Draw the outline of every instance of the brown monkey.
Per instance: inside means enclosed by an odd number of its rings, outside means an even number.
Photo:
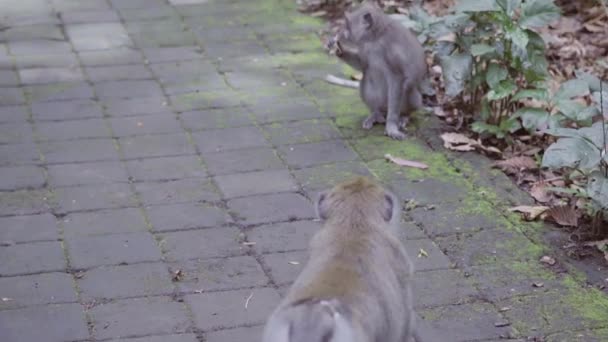
[[[393,229],[398,225],[401,208],[399,202],[394,195],[368,179],[361,177],[335,186],[332,190],[321,193],[316,201],[316,208],[319,218],[324,221],[324,226],[311,240],[309,261],[281,303],[272,314],[266,324],[263,342],[409,342],[414,334],[414,318],[411,289],[412,264],[401,242],[395,237]]]
[[[372,113],[362,122],[363,128],[369,129],[376,123],[386,123],[385,134],[395,139],[402,139],[406,136],[401,130],[407,125],[407,117],[400,117],[401,113],[407,114],[411,111],[422,108],[422,99],[419,88],[427,72],[424,50],[417,38],[409,29],[387,15],[376,5],[369,2],[365,2],[352,12],[345,14],[345,26],[335,38],[329,42],[328,49],[336,44],[336,55],[345,62],[354,68],[363,72],[363,77],[360,84],[360,96]]]

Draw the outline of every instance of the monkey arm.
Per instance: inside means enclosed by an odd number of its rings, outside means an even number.
[[[342,44],[338,42],[338,49],[336,53],[337,56],[346,63],[355,69],[359,71],[363,71],[363,67],[364,63],[360,57],[358,49],[347,45]]]

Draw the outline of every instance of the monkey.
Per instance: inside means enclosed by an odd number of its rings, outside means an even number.
[[[269,317],[264,328],[263,342],[410,342],[415,336],[412,292],[411,287],[413,266],[403,244],[396,237],[401,210],[400,204],[394,194],[368,178],[357,177],[320,193],[315,201],[316,216],[323,222],[323,226],[312,238],[309,245],[309,260],[283,299]]]
[[[375,123],[385,123],[385,134],[394,139],[401,140],[407,136],[400,129],[406,130],[408,112],[422,108],[422,97],[419,89],[427,73],[427,67],[424,50],[414,33],[397,21],[388,16],[376,4],[366,1],[353,11],[345,13],[345,25],[336,36],[330,39],[326,47],[331,50],[335,47],[336,56],[363,74],[359,89],[361,98],[372,113],[362,122],[363,129],[371,129]]]

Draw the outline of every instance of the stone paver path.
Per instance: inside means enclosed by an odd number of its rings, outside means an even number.
[[[453,155],[443,150],[437,138],[437,123],[422,116],[415,121],[405,142],[385,139],[379,126],[368,132],[360,129],[360,121],[367,113],[355,91],[326,84],[322,77],[346,68],[323,52],[316,33],[323,24],[296,12],[294,0],[4,0],[0,2],[0,298],[0,339],[4,342],[108,341],[155,342],[224,342],[257,340],[263,323],[306,260],[306,245],[317,227],[310,200],[317,191],[356,174],[377,176],[407,202],[402,235],[418,269],[415,284],[417,310],[429,324],[448,332],[449,341],[495,341],[507,338],[545,337],[547,341],[608,341],[608,303],[600,291],[584,288],[584,277],[567,267],[548,268],[537,262],[549,250],[542,242],[543,226],[524,224],[504,210],[509,205],[530,202],[502,174],[490,170],[489,161],[474,155]],[[384,153],[425,162],[431,167],[426,171],[399,168],[384,161]]]

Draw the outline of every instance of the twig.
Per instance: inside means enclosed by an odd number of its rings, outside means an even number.
[[[334,84],[342,86],[351,88],[355,88],[355,89],[359,87],[359,82],[357,81],[352,81],[343,79],[330,74],[328,74],[325,79],[328,83]]]
[[[253,293],[252,291],[251,293],[247,299],[246,298],[245,309],[249,308],[248,307],[249,301],[252,299]]]
[[[607,138],[606,123],[605,124],[606,119],[604,115],[603,102],[603,83],[601,79],[600,80],[600,108],[602,120],[603,138],[603,147],[600,151],[600,160],[602,160],[606,157],[607,141],[606,143]],[[608,167],[605,166],[604,169],[605,177],[607,177],[608,179]]]

